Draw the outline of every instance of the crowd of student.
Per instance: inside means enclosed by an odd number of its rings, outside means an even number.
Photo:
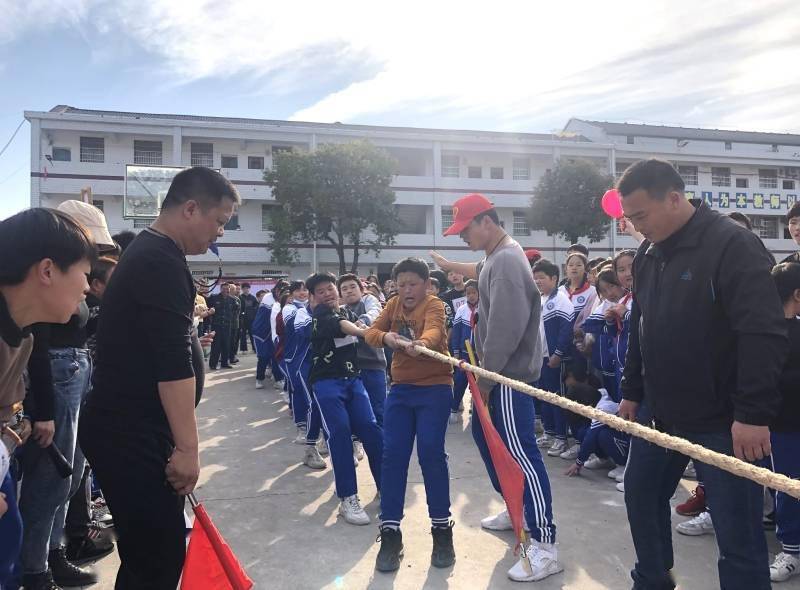
[[[365,457],[380,498],[378,571],[396,571],[403,556],[402,522],[410,457],[415,444],[424,480],[432,540],[431,565],[449,568],[456,560],[445,435],[448,425],[463,421],[466,374],[418,352],[416,345],[472,362],[472,352],[485,369],[769,467],[794,478],[800,476],[800,319],[800,255],[777,265],[743,219],[729,219],[683,197],[683,182],[670,164],[651,159],[631,166],[620,181],[626,231],[642,243],[611,258],[591,258],[585,245],[571,246],[563,270],[534,250],[524,251],[504,230],[491,201],[476,193],[459,199],[448,235],[459,235],[471,250],[485,253],[479,263],[457,263],[430,252],[440,272],[418,257],[400,260],[381,287],[377,277],[315,273],[303,281],[278,281],[272,290],[251,295],[247,284],[224,283],[216,296],[197,292],[184,256],[202,253],[220,234],[240,198],[230,183],[211,169],[193,168],[176,175],[157,221],[137,237],[109,235],[101,212],[87,204],[69,200],[57,210],[32,209],[0,222],[0,251],[15,253],[0,262],[0,415],[4,445],[0,445],[0,588],[51,589],[96,581],[96,575],[75,563],[97,560],[114,549],[106,527],[116,527],[121,562],[116,588],[175,588],[185,553],[183,497],[193,489],[199,473],[198,438],[194,410],[202,394],[206,351],[210,370],[232,367],[249,339],[258,356],[254,388],[264,390],[268,378],[290,408],[305,466],[317,470],[331,465],[342,520],[358,526],[372,522],[360,502],[356,467]],[[494,426],[525,477],[524,520],[533,540],[527,553],[507,573],[515,581],[535,581],[560,572],[552,494],[542,452],[569,461],[565,475],[576,476],[584,469],[604,469],[624,495],[637,561],[631,574],[635,590],[674,588],[669,500],[687,468],[688,459],[483,378],[477,384]],[[678,512],[696,517],[677,527],[683,534],[717,533],[721,587],[761,589],[800,572],[800,502],[781,493],[765,496],[783,550],[769,565],[762,523],[765,490],[753,483],[699,462],[694,467],[700,486]],[[472,417],[472,434],[494,489],[501,489],[478,417]],[[506,510],[480,521],[487,530],[511,530],[511,517]],[[789,229],[800,245],[800,207],[789,211]]]

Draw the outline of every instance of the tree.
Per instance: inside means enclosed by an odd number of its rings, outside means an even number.
[[[290,246],[298,239],[305,243],[324,241],[333,245],[338,255],[340,275],[346,272],[348,250],[352,250],[351,272],[357,272],[360,252],[379,251],[382,246],[393,244],[400,224],[394,207],[395,193],[390,187],[397,162],[386,152],[365,140],[344,144],[323,144],[311,153],[295,151],[277,153],[274,169],[265,173],[264,177],[280,207],[272,219],[273,240],[271,244],[273,261],[287,265],[298,260],[297,251]]]
[[[613,185],[613,177],[603,172],[593,163],[583,160],[577,160],[573,162],[561,161],[552,169],[546,172],[535,189],[529,213],[529,224],[532,229],[545,229],[548,233],[562,236],[571,243],[575,243],[585,235],[592,242],[597,242],[606,236],[609,226],[609,219],[600,206],[603,193]]]

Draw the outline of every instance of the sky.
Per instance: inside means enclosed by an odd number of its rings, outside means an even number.
[[[800,4],[795,0],[648,0],[534,2],[495,0],[491,3],[447,0],[276,2],[269,0],[186,1],[0,0],[0,151],[29,110],[46,111],[59,104],[95,109],[506,131],[549,132],[562,129],[570,117],[674,125],[800,133],[797,98],[800,94]],[[0,219],[24,208],[29,204],[30,128],[26,121],[0,157]]]

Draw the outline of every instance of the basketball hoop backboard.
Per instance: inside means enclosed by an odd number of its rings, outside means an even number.
[[[125,179],[123,206],[123,218],[154,218],[158,216],[162,204],[174,176],[185,168],[177,167],[132,165],[127,165]]]

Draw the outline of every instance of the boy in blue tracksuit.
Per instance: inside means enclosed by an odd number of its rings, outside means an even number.
[[[465,282],[466,305],[462,304],[455,313],[450,333],[449,345],[451,356],[469,362],[471,362],[465,344],[468,340],[474,350],[473,327],[476,322],[479,297],[477,281],[473,279]],[[468,385],[467,376],[463,370],[456,368],[454,372],[454,379],[453,400],[449,422],[454,425],[460,422],[460,410],[464,394]]]
[[[313,358],[311,348],[312,324],[311,307],[301,307],[296,312],[293,323],[295,350],[289,369],[297,391],[305,398],[307,406],[306,423],[307,427],[306,431],[304,464],[314,469],[323,469],[327,466],[316,447],[320,437],[321,421],[318,404],[313,394],[309,379]]]
[[[563,366],[565,361],[569,360],[568,353],[572,345],[573,337],[574,306],[564,292],[558,288],[559,270],[556,265],[544,258],[534,264],[533,271],[534,281],[541,295],[542,305],[542,319],[547,347],[551,354],[549,358],[544,359],[539,384],[540,389],[564,395],[563,374]],[[542,403],[542,420],[545,432],[537,441],[540,446],[549,447],[548,454],[555,456],[567,450],[567,424],[563,411],[559,408],[550,404]]]
[[[383,449],[383,432],[377,424],[359,373],[357,354],[358,337],[363,337],[365,329],[355,324],[358,320],[348,309],[339,306],[339,296],[335,277],[329,273],[316,273],[308,278],[306,283],[312,295],[314,307],[312,319],[311,348],[313,356],[309,379],[319,406],[323,429],[326,434],[335,480],[336,493],[340,500],[339,513],[349,524],[362,525],[369,524],[370,518],[361,506],[357,493],[357,479],[352,453],[352,435],[357,436],[362,442],[377,489],[381,490],[381,460]]]
[[[281,311],[284,327],[284,347],[283,362],[288,384],[294,421],[298,430],[294,443],[305,445],[307,432],[307,417],[309,406],[305,394],[297,382],[295,356],[298,344],[294,327],[295,318],[299,309],[307,307],[308,297],[308,291],[303,281],[294,281],[289,285],[290,299]]]

